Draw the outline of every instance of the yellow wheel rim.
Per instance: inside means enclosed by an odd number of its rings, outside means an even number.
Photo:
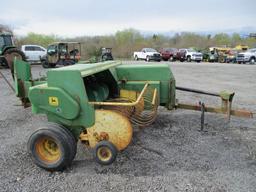
[[[106,162],[104,161],[108,161],[112,158],[112,154],[111,150],[107,147],[102,146],[104,147],[99,147],[97,151],[97,155],[100,160]]]
[[[35,146],[37,155],[38,155],[41,160],[46,162],[49,163],[53,163],[59,160],[61,156],[61,152],[59,147],[58,145],[53,138],[45,137],[43,137],[36,142]]]

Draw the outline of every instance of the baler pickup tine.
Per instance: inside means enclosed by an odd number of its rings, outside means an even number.
[[[154,89],[153,97],[152,102],[152,103],[150,104],[155,105],[157,93],[157,89]]]

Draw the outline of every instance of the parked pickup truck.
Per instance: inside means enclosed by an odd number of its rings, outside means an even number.
[[[172,61],[176,60],[176,55],[178,51],[178,49],[174,48],[164,48],[160,50],[161,56],[164,61],[168,61],[168,60]]]
[[[155,50],[156,49],[148,48],[144,48],[139,52],[134,52],[134,56],[133,54],[135,60],[144,60],[148,62],[152,60],[157,61],[161,62],[159,61],[161,61],[161,57],[160,53]]]
[[[246,63],[248,62],[252,64],[255,64],[256,58],[256,48],[252,49],[249,49],[248,51],[241,53],[238,54],[236,59],[237,63],[241,64],[242,63]]]
[[[180,61],[183,61],[187,60],[189,62],[193,61],[200,62],[203,60],[203,54],[194,50],[195,49],[179,49],[179,51],[177,55],[178,55]]]

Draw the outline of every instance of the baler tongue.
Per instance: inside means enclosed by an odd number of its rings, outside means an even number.
[[[177,90],[201,94],[213,96],[222,98],[221,99],[221,107],[214,107],[206,106],[205,103],[204,103],[200,101],[198,105],[179,103],[175,106],[178,108],[185,109],[200,111],[201,111],[201,130],[203,130],[204,120],[204,112],[208,112],[225,114],[227,119],[230,120],[231,115],[239,117],[249,118],[253,118],[253,112],[245,110],[233,110],[232,107],[232,102],[235,94],[234,92],[222,91],[220,93],[216,93],[199,90],[195,89],[180,87],[176,87]]]

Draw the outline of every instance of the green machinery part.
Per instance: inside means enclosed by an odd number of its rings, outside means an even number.
[[[42,113],[47,115],[48,121],[61,124],[70,129],[77,138],[80,132],[89,127],[93,126],[95,122],[95,111],[98,107],[89,103],[95,101],[105,101],[112,99],[119,98],[120,94],[120,90],[130,90],[140,92],[147,82],[152,90],[156,88],[160,105],[165,106],[169,109],[175,108],[175,79],[168,65],[167,64],[147,65],[143,64],[137,65],[124,65],[119,61],[109,61],[90,65],[80,64],[61,68],[53,69],[47,71],[47,77],[43,79],[32,79],[30,67],[25,61],[16,60],[14,65],[15,67],[15,85],[16,95],[21,99],[26,107],[31,103],[33,113],[37,114]]]
[[[175,79],[168,64],[149,64],[124,65],[119,61],[108,61],[103,63],[87,64],[78,64],[61,68],[53,69],[47,71],[47,77],[38,79],[33,79],[31,73],[30,65],[23,61],[15,60],[14,65],[15,72],[14,74],[16,95],[20,98],[25,107],[32,105],[32,112],[36,114],[45,114],[50,122],[48,126],[37,130],[30,137],[28,142],[29,152],[35,163],[40,167],[50,170],[61,170],[70,164],[74,158],[76,153],[76,144],[78,139],[87,146],[94,148],[94,157],[97,162],[104,165],[111,164],[115,159],[118,151],[125,149],[131,141],[133,132],[133,125],[140,127],[147,126],[154,122],[157,114],[157,109],[159,105],[163,106],[170,110],[176,108],[196,110],[203,112],[210,112],[226,114],[228,119],[233,115],[245,117],[252,117],[252,113],[244,110],[232,110],[231,106],[234,94],[229,92],[214,93],[175,86]],[[223,105],[219,108],[205,106],[203,102],[199,105],[193,105],[176,103],[175,90],[186,91],[220,97]]]

